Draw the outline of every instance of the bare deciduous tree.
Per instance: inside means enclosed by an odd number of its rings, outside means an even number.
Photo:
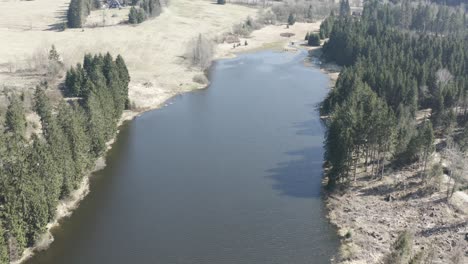
[[[201,34],[200,34],[192,40],[189,44],[188,48],[187,57],[189,59],[192,66],[200,67],[200,70],[204,70],[210,66],[214,53],[214,43],[210,40],[205,37]]]
[[[453,78],[452,74],[450,73],[448,69],[444,68],[443,69],[439,69],[436,73],[437,83],[439,86],[443,87],[449,83]]]
[[[448,146],[445,151],[445,155],[449,168],[449,179],[447,189],[447,199],[451,198],[457,187],[464,181],[468,180],[468,161],[465,157],[464,153],[449,139]]]

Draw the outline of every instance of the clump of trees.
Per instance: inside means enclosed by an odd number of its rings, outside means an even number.
[[[350,16],[335,16],[324,21],[332,25],[329,33],[330,25],[322,25],[321,35],[330,37],[323,47],[324,57],[344,66],[335,87],[321,105],[321,114],[329,116],[325,145],[326,149],[325,158],[329,169],[327,173],[330,188],[336,184],[349,182],[355,174],[357,167],[361,166],[367,170],[370,166],[372,175],[382,177],[386,164],[398,166],[412,162],[419,161],[421,169],[420,174],[426,177],[429,158],[434,150],[433,146],[435,130],[451,135],[454,126],[467,126],[468,114],[468,68],[464,66],[467,60],[468,40],[465,36],[467,28],[455,9],[450,11],[452,19],[460,22],[438,28],[431,25],[435,19],[431,16],[422,15],[428,6],[422,4],[409,7],[404,5],[383,4],[379,1],[367,1],[361,18],[357,19]],[[417,110],[431,108],[433,113],[425,118],[418,124],[416,120]],[[405,19],[400,19],[405,12],[413,14],[409,23],[404,23]],[[440,37],[436,32],[452,32],[449,36]],[[461,134],[457,140],[459,144],[467,141]],[[449,7],[441,7],[436,14],[442,12]],[[426,28],[421,31],[423,24]]]
[[[188,58],[191,65],[197,67],[201,70],[204,70],[210,66],[214,53],[214,42],[208,39],[200,33],[199,35],[190,42],[188,46],[188,50],[186,56]]]
[[[146,20],[146,19],[155,17],[159,15],[162,11],[162,9],[161,0],[140,0],[136,1],[133,1],[132,5],[134,6],[130,9],[129,16],[129,23],[132,24],[137,24],[141,23]],[[139,6],[138,8],[135,6]]]
[[[245,21],[239,24],[233,26],[233,28],[232,33],[236,35],[243,36],[245,37],[250,35],[252,31],[253,31],[262,27],[262,21],[256,20],[255,20],[249,16]]]
[[[42,127],[42,133],[34,134],[30,137],[26,137],[26,122],[23,97],[12,96],[5,117],[0,136],[0,263],[7,263],[18,259],[25,247],[33,245],[44,231],[48,222],[54,219],[58,202],[77,188],[83,176],[91,170],[96,159],[105,149],[105,143],[114,135],[119,118],[128,101],[127,96],[129,77],[125,63],[119,55],[115,61],[110,54],[93,56],[86,55],[83,65],[79,64],[70,70],[67,76],[66,91],[75,96],[81,96],[81,100],[74,100],[70,103],[61,102],[57,105],[52,103],[46,93],[47,86],[38,86],[34,95],[34,111],[39,115]]]
[[[137,24],[141,23],[146,20],[146,15],[144,10],[140,8],[137,8],[133,6],[130,10],[129,13],[129,23],[132,24]]]
[[[100,4],[99,1],[87,0],[71,0],[67,13],[67,26],[70,28],[78,28],[82,27],[86,20],[86,18],[90,13],[93,9],[100,8]]]

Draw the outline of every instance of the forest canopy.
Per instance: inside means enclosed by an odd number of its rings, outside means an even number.
[[[468,55],[467,20],[466,13],[458,8],[423,4],[411,5],[406,0],[399,4],[384,4],[380,1],[367,1],[361,17],[357,18],[349,15],[331,16],[325,20],[319,33],[322,38],[330,37],[323,49],[325,58],[344,66],[335,86],[321,106],[321,114],[329,116],[325,158],[329,169],[327,176],[330,186],[349,181],[355,173],[358,164],[371,165],[371,174],[375,176],[383,176],[386,164],[398,165],[419,160],[423,165],[422,175],[426,174],[426,163],[433,150],[434,132],[438,131],[451,137],[454,126],[465,126],[468,115]],[[456,138],[459,145],[465,148],[468,128],[464,128],[463,133],[458,133]],[[423,122],[415,120],[420,109],[430,109],[432,113],[422,118]]]
[[[7,263],[18,259],[25,247],[33,245],[45,230],[47,223],[54,219],[58,201],[66,197],[79,186],[83,177],[91,171],[96,160],[106,148],[106,144],[114,135],[122,112],[128,104],[128,86],[130,77],[123,58],[118,55],[115,61],[109,53],[105,55],[86,55],[83,63],[71,68],[67,74],[65,88],[66,93],[77,98],[54,105],[47,95],[47,86],[43,85],[36,88],[34,96],[34,110],[40,118],[41,129],[30,137],[26,137],[26,122],[24,104],[22,96],[12,96],[6,113],[2,131],[0,131],[0,263]]]

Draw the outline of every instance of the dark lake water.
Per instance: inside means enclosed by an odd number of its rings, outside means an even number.
[[[259,52],[217,62],[212,71],[212,85],[207,89],[185,94],[172,99],[167,107],[146,113],[124,126],[107,158],[108,167],[91,177],[91,191],[71,217],[64,220],[53,232],[55,240],[49,249],[36,255],[28,263],[66,264],[140,263],[183,264],[252,264],[256,263],[285,264],[327,263],[337,249],[338,241],[333,228],[328,224],[320,194],[321,188],[324,128],[321,123],[316,107],[328,91],[328,77],[315,68],[305,66],[306,52],[294,53]]]

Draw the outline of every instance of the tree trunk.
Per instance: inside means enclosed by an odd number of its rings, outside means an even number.
[[[369,161],[370,155],[370,148],[371,147],[367,146],[366,153],[366,173],[368,170]]]
[[[357,150],[357,154],[354,164],[354,170],[353,174],[354,182],[356,181],[356,177],[357,165],[359,161],[360,155],[360,147],[358,146]]]

